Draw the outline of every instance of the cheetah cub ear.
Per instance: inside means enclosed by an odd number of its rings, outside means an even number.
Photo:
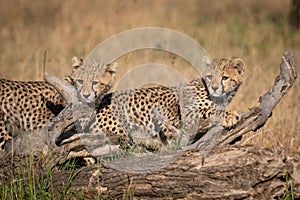
[[[69,84],[74,85],[74,81],[78,76],[80,69],[83,65],[83,59],[77,57],[73,57],[72,60],[72,71],[70,75],[65,76],[65,79]]]
[[[244,72],[245,63],[243,59],[239,58],[236,58],[232,60],[231,65],[236,71],[237,69],[238,74],[241,76],[243,76]]]
[[[72,65],[73,69],[76,69],[83,65],[83,59],[79,58],[75,56],[75,57],[72,58]]]

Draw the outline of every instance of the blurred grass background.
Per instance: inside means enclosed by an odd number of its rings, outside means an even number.
[[[257,104],[258,99],[273,83],[275,78],[279,72],[279,66],[284,50],[293,49],[295,53],[297,68],[299,73],[300,51],[300,32],[291,28],[287,20],[291,3],[287,0],[267,0],[263,1],[255,0],[225,0],[221,1],[215,0],[208,1],[196,0],[126,0],[122,1],[114,0],[65,1],[55,0],[50,1],[40,0],[0,0],[0,77],[17,80],[42,80],[43,53],[47,49],[46,69],[50,74],[61,76],[69,73],[71,68],[71,57],[76,56],[85,57],[98,43],[119,32],[138,27],[153,26],[170,28],[181,32],[193,38],[201,44],[213,58],[226,57],[224,58],[242,57],[247,64],[244,84],[239,91],[231,106],[232,109],[245,112],[248,108]],[[299,115],[300,107],[298,103],[300,96],[299,78],[293,87],[276,108],[272,116],[264,127],[256,132],[247,134],[241,143],[258,144],[264,146],[281,145],[290,153],[300,152],[300,136]],[[172,55],[164,53],[159,54],[153,53],[150,60],[154,58],[170,66],[181,69],[182,73],[190,73],[192,78],[193,74],[181,66],[181,62]],[[133,55],[127,55],[120,63],[119,77],[127,70],[139,63],[147,62],[145,60],[139,61],[139,53]]]

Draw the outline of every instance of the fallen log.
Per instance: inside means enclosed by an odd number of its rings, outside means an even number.
[[[149,199],[158,198],[175,199],[179,198],[200,199],[277,199],[283,197],[289,186],[293,185],[294,197],[300,197],[300,167],[299,160],[294,160],[286,156],[283,150],[279,148],[263,148],[255,146],[227,146],[214,149],[207,155],[203,157],[202,153],[195,149],[194,151],[176,152],[162,154],[128,159],[124,159],[110,162],[101,166],[95,166],[77,172],[71,171],[57,172],[52,175],[54,181],[53,186],[59,195],[69,177],[76,173],[69,192],[81,192],[83,196],[92,198],[97,196],[115,199],[123,199],[129,196],[139,199]],[[181,155],[175,162],[169,163],[170,159],[179,155]],[[158,163],[159,166],[154,166],[154,163]],[[293,176],[287,179],[286,176]]]

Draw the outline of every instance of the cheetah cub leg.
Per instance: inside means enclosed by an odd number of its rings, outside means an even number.
[[[5,122],[2,120],[1,113],[0,114],[0,152],[3,151],[4,151],[4,149],[5,145],[8,140],[12,139],[11,135],[9,133],[8,128]]]
[[[227,111],[226,110],[225,115],[223,119],[223,127],[227,129],[229,129],[235,127],[238,122],[240,121],[241,117],[236,111]]]

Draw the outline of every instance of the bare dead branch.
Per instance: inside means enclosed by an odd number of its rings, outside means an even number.
[[[78,97],[77,96],[77,92],[75,88],[67,83],[66,81],[57,77],[48,74],[45,71],[44,76],[45,81],[52,85],[58,92],[68,104],[74,103],[79,101]]]

